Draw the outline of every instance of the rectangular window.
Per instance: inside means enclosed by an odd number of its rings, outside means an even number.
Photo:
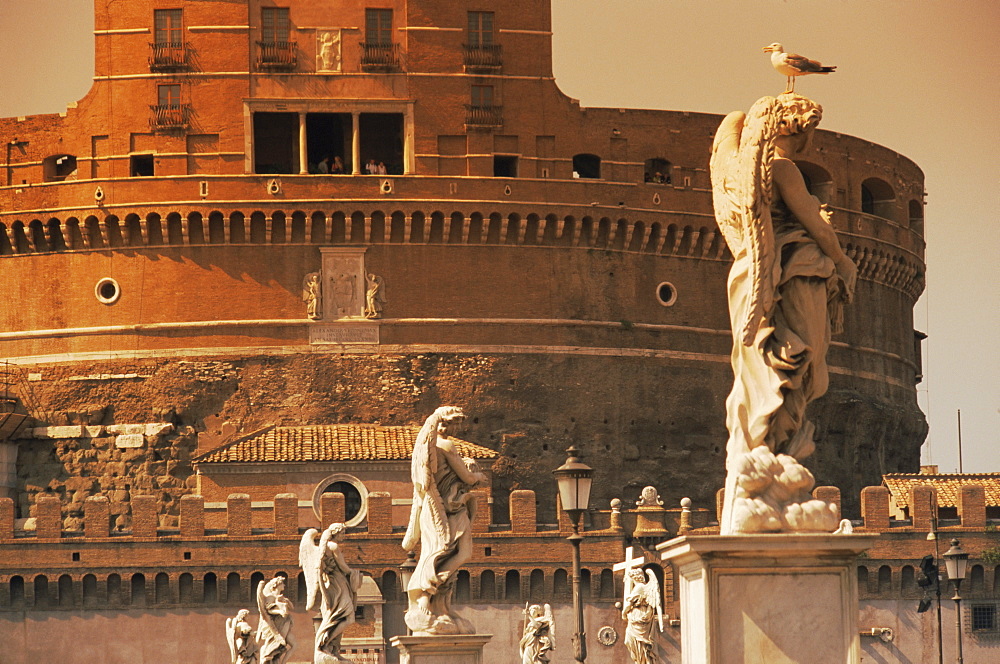
[[[471,106],[479,108],[494,106],[494,90],[493,86],[485,85],[472,85]]]
[[[486,46],[494,44],[494,12],[469,11],[468,18],[469,45],[474,47],[479,46]]]
[[[182,9],[161,9],[154,11],[154,41],[158,44],[180,44],[182,41]]]
[[[366,23],[365,42],[371,45],[380,45],[387,46],[392,44],[392,9],[374,9],[368,8],[366,11]]]
[[[289,9],[285,7],[264,7],[262,10],[262,42],[269,43],[288,42],[290,38],[290,26]]]
[[[997,628],[996,619],[996,605],[971,605],[971,627],[972,631],[992,631]]]
[[[172,84],[170,85],[158,85],[158,105],[161,107],[179,107],[180,103],[180,84]]]

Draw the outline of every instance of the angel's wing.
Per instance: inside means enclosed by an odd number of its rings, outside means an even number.
[[[231,662],[235,663],[237,658],[236,627],[237,622],[235,618],[227,618],[225,622],[226,628],[226,633],[227,641],[231,655]]]
[[[550,645],[551,649],[555,650],[555,644],[556,630],[554,618],[552,612],[551,604],[546,603],[544,606],[545,615],[548,621],[549,627]]]
[[[302,536],[299,549],[299,564],[302,569],[306,583],[306,610],[310,611],[314,609],[318,601],[319,591],[319,574],[322,553],[316,543],[319,532],[316,528],[309,528]]]
[[[749,259],[750,296],[748,305],[733,321],[733,333],[745,345],[752,344],[761,325],[770,314],[773,307],[776,276],[774,272],[774,237],[770,211],[772,188],[771,166],[774,155],[773,138],[778,115],[775,110],[778,104],[774,97],[763,97],[755,103],[747,115],[737,111],[726,116],[716,133],[710,164],[716,220],[734,256],[745,253]]]
[[[260,618],[258,626],[258,639],[266,628],[274,635],[280,634],[274,623],[273,618],[268,610],[267,603],[267,599],[264,590],[267,582],[262,580],[258,584],[256,592],[257,604]]]
[[[426,419],[417,436],[413,449],[411,463],[411,480],[413,485],[414,493],[408,527],[401,546],[407,551],[414,551],[421,537],[420,524],[421,512],[423,508],[423,498],[431,485],[436,471],[437,456],[432,449],[437,436],[438,423],[440,419],[439,411],[436,411]]]
[[[646,598],[648,603],[655,608],[660,630],[663,631],[663,621],[662,602],[660,590],[657,578],[651,569],[646,569],[647,582],[646,587]]]

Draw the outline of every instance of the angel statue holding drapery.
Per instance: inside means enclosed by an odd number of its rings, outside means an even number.
[[[461,409],[449,406],[439,408],[426,420],[419,432],[414,447],[411,465],[411,477],[414,489],[410,519],[402,545],[408,553],[420,547],[419,559],[407,586],[408,606],[405,622],[415,635],[475,634],[475,627],[466,620],[452,614],[450,604],[458,570],[471,556],[472,539],[471,526],[476,507],[475,497],[469,492],[487,479],[473,459],[462,457],[450,436],[465,418]]]
[[[266,582],[259,582],[257,589],[257,600],[260,616],[257,634],[259,644],[260,664],[285,664],[294,645],[294,641],[291,634],[292,622],[291,612],[293,608],[292,602],[284,595],[286,579],[282,576],[276,576]]]
[[[227,618],[225,622],[227,641],[230,651],[232,664],[257,664],[257,643],[252,634],[253,628],[246,620],[249,614],[248,609],[241,609],[234,618]]]
[[[306,610],[312,610],[319,605],[321,620],[315,631],[314,664],[351,661],[340,656],[342,635],[348,626],[354,622],[357,593],[362,581],[362,572],[349,568],[339,547],[339,541],[345,529],[344,523],[333,523],[321,533],[313,527],[304,533],[300,543],[299,563],[303,570],[306,586]]]
[[[831,335],[842,330],[842,307],[853,297],[857,268],[843,251],[831,224],[832,210],[811,195],[793,159],[804,152],[821,117],[823,108],[805,97],[788,93],[758,100],[747,114],[735,111],[724,119],[714,139],[711,161],[714,206],[717,222],[735,259],[728,280],[728,297],[734,342],[731,358],[735,381],[727,402],[727,474],[721,534],[772,532],[831,532],[838,526],[836,507],[810,496],[815,478],[800,462],[814,452],[814,426],[805,417],[806,406],[826,392],[829,378],[826,357]]]
[[[551,651],[555,649],[555,624],[550,604],[541,605],[535,604],[524,608],[524,624],[522,636],[519,645],[521,664],[544,664],[550,661]]]
[[[663,629],[662,604],[658,582],[652,570],[644,570],[639,567],[633,567],[625,576],[625,589],[621,616],[627,623],[624,642],[634,664],[655,664],[659,662],[655,638],[657,624],[661,633]]]

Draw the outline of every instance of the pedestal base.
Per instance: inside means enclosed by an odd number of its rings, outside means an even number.
[[[776,534],[764,535],[679,537],[658,545],[662,560],[672,562],[677,568],[680,587],[682,664],[729,664],[734,662],[768,664],[858,664],[860,655],[857,590],[856,557],[871,546],[877,535]]]
[[[397,636],[390,639],[391,645],[400,651],[400,664],[485,664],[483,657],[483,647],[492,638],[492,634],[465,634],[463,635],[437,636]]]

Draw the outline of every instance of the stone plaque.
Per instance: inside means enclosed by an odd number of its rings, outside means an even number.
[[[322,324],[310,326],[310,344],[379,344],[379,328],[377,324]]]
[[[316,31],[316,51],[317,55],[316,72],[340,72],[342,67],[341,52],[341,28],[321,28]]]
[[[322,267],[323,319],[328,321],[349,318],[363,318],[365,302],[365,281],[364,248],[346,247],[325,247],[320,249],[322,257]]]

